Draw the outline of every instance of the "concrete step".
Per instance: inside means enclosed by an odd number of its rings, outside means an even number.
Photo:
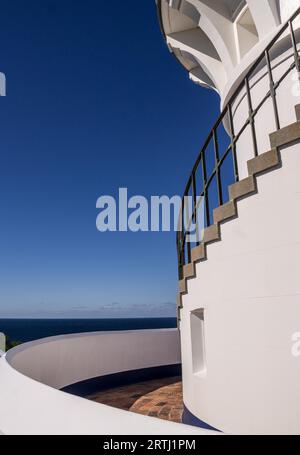
[[[254,176],[256,176],[267,171],[269,171],[280,165],[280,156],[278,151],[276,148],[266,152],[251,160],[247,163],[249,175]]]

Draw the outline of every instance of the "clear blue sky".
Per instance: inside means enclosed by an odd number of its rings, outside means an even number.
[[[119,187],[127,187],[130,195],[168,195],[181,194],[199,149],[219,111],[219,100],[216,94],[196,86],[168,51],[159,30],[154,0],[119,2],[117,10],[112,2],[94,0],[26,0],[13,0],[2,3],[0,21],[0,70],[7,76],[7,98],[0,98],[0,200],[1,208],[0,241],[0,317],[33,317],[174,316],[177,287],[177,263],[174,233],[99,233],[96,229],[96,199],[103,194],[116,194]]]

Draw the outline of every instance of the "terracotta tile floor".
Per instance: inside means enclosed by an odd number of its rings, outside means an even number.
[[[86,398],[93,401],[133,412],[176,422],[181,422],[183,410],[182,385],[180,376],[171,378],[157,379],[107,390],[95,394]]]

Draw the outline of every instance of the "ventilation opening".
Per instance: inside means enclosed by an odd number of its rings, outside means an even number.
[[[258,32],[251,13],[249,7],[245,7],[238,17],[236,21],[236,37],[238,49],[239,59],[241,59],[258,43],[259,39]]]
[[[206,366],[205,343],[205,332],[204,328],[205,322],[204,313],[204,309],[199,309],[192,312],[191,315],[191,333],[192,351],[192,355],[193,373],[199,375],[206,375]]]

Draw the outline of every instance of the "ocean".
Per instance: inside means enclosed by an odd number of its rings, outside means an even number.
[[[12,341],[21,343],[52,336],[77,333],[100,331],[112,331],[131,330],[148,329],[173,328],[177,326],[176,318],[144,318],[138,319],[132,318],[130,319],[0,319],[0,332],[2,332]]]

